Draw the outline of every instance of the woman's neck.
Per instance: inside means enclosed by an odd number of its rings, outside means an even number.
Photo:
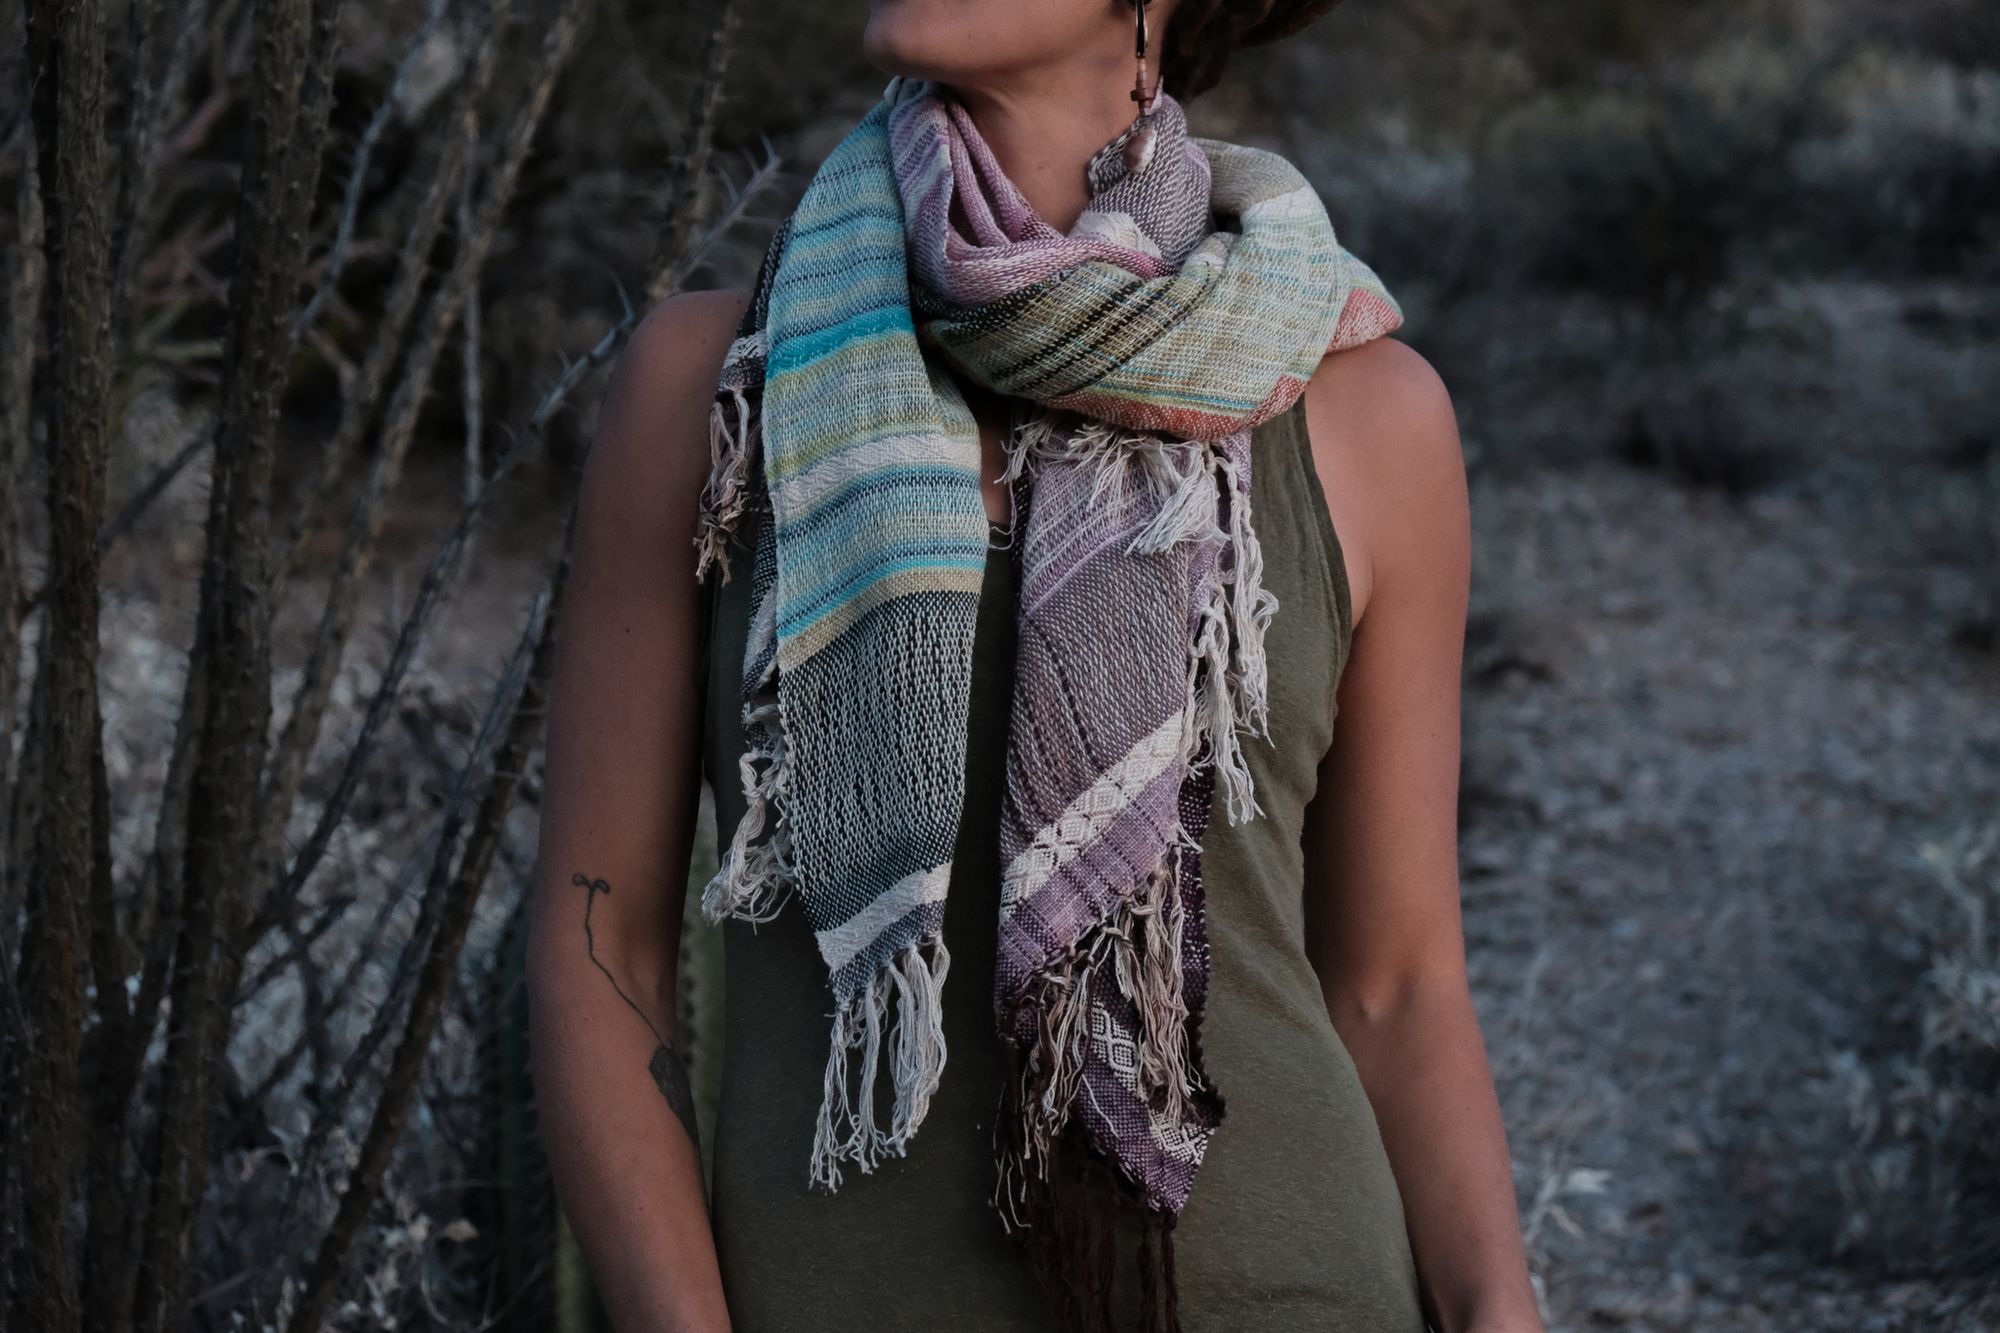
[[[1086,168],[1091,158],[1132,123],[1135,112],[1127,87],[1119,85],[1117,72],[1092,70],[1086,77],[1068,69],[1036,86],[1032,84],[995,89],[954,89],[1004,171],[1044,222],[1066,234],[1088,203]],[[1080,87],[1091,91],[1079,96]]]

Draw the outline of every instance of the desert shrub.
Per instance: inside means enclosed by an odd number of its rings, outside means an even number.
[[[1712,33],[1716,17],[1728,10],[1732,24],[1743,24],[1757,6],[1728,6],[1705,0],[1674,5],[1609,5],[1587,0],[1520,0],[1499,7],[1495,20],[1503,41],[1518,51],[1540,85],[1554,90],[1600,87],[1620,72],[1650,66]]]
[[[1837,104],[1840,125],[1835,131],[1801,148],[1796,164],[1801,196],[1815,225],[1799,239],[1804,256],[1820,267],[1937,274],[1982,267],[1990,274],[2000,270],[1993,257],[2000,248],[2000,67],[1964,68],[1877,51],[1857,62],[1841,82]]]
[[[1924,960],[1904,1014],[1905,1049],[1873,1065],[1850,1053],[1839,1060],[1834,1083],[1843,1096],[1854,1146],[1838,1173],[1847,1208],[1833,1244],[1846,1256],[1897,1272],[1959,1276],[1992,1275],[2000,1263],[2000,1080],[2000,820],[1963,831],[1924,850],[1931,892],[1907,904],[1903,917],[1906,946]]]
[[[1751,46],[1721,50],[1695,61],[1657,66],[1650,79],[1625,87],[1579,95],[1552,94],[1524,105],[1497,128],[1480,159],[1474,193],[1488,213],[1480,225],[1516,255],[1521,278],[1630,301],[1662,314],[1682,313],[1735,274],[1748,252],[1767,251],[1799,216],[1788,160],[1823,119],[1823,88],[1842,62],[1838,51],[1816,54]]]
[[[1742,418],[1747,403],[1711,371],[1734,362],[1766,334],[1751,313],[1768,301],[1769,256],[1794,216],[1785,165],[1790,147],[1812,122],[1816,95],[1797,58],[1766,50],[1663,69],[1645,88],[1543,95],[1505,117],[1473,160],[1468,196],[1465,291],[1534,291],[1582,298],[1607,311],[1610,338],[1595,347],[1598,435],[1572,444],[1659,469],[1678,482],[1736,492],[1754,489],[1786,471],[1785,450]]]
[[[1991,68],[2000,47],[2000,10],[1986,0],[1917,0],[1899,7],[1899,22],[1915,49],[1965,69]]]

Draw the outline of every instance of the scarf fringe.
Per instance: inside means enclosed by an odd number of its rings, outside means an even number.
[[[702,895],[702,912],[711,925],[732,918],[758,924],[773,921],[790,898],[795,884],[795,865],[790,828],[782,812],[790,793],[793,770],[777,697],[775,652],[771,653],[742,716],[747,747],[739,758],[739,777],[746,804],[728,847]]]
[[[1114,934],[1113,967],[1119,991],[1133,1000],[1141,1022],[1140,1086],[1162,1098],[1165,1117],[1178,1122],[1187,1118],[1187,1104],[1200,1093],[1201,1084],[1191,1059],[1182,957],[1185,911],[1176,855],[1170,854],[1167,864],[1146,879],[1129,906],[1129,930]]]
[[[1217,527],[1226,535],[1222,577],[1201,613],[1190,655],[1191,765],[1210,764],[1231,824],[1242,824],[1262,813],[1243,751],[1244,734],[1269,738],[1268,662],[1265,647],[1266,631],[1277,610],[1277,599],[1264,587],[1261,547],[1251,521],[1247,482],[1240,464],[1217,452],[1214,461],[1221,509]]]
[[[724,582],[729,578],[727,546],[749,504],[751,471],[761,442],[761,414],[753,412],[751,401],[744,388],[733,385],[720,389],[711,407],[709,428],[710,474],[699,505],[695,543],[697,552],[696,580],[704,579],[711,566],[719,567]]]
[[[1221,451],[1204,443],[1188,442],[1160,449],[1140,448],[1132,453],[1160,505],[1156,514],[1128,545],[1128,553],[1136,555],[1163,553],[1184,542],[1229,541],[1230,533],[1218,523],[1222,499],[1216,463]]]
[[[1061,1145],[1063,1161],[1053,1174],[1044,1225],[1021,1237],[1031,1273],[1044,1294],[1057,1329],[1074,1333],[1181,1333],[1174,1245],[1177,1217],[1172,1211],[1141,1206],[1109,1160],[1089,1147],[1080,1134],[1070,1133]],[[1136,1273],[1136,1322],[1120,1325],[1117,1270],[1126,1231],[1136,1234],[1132,1256]]]
[[[761,925],[775,919],[791,896],[794,879],[790,836],[781,816],[772,818],[779,794],[788,784],[791,770],[781,739],[768,746],[748,749],[739,760],[739,773],[748,802],[719,868],[704,888],[701,905],[705,917],[712,925],[731,918]],[[769,824],[770,836],[758,838]]]
[[[1090,995],[1094,981],[1107,966],[1120,995],[1132,1002],[1139,1016],[1141,1035],[1136,1093],[1159,1112],[1178,1121],[1187,1115],[1187,1104],[1203,1092],[1186,998],[1181,954],[1186,924],[1178,856],[1190,841],[1183,830],[1180,845],[1107,920],[1095,927],[1076,950],[1036,979],[1022,1008],[1038,1019],[1034,1037],[1025,1047],[1015,1046],[1020,1065],[1010,1079],[997,1136],[997,1181],[993,1202],[1010,1234],[1032,1230],[1046,1205],[1056,1147],[1072,1124],[1082,1084],[1090,1027]]]
[[[835,1013],[810,1166],[810,1183],[831,1192],[841,1184],[841,1161],[850,1161],[866,1175],[886,1156],[903,1156],[938,1086],[945,1061],[942,990],[951,958],[940,935],[906,946],[885,963],[862,989],[840,1001]],[[890,1123],[886,1129],[878,1123],[877,1090],[885,1043],[890,1045],[889,1058],[893,1098]]]

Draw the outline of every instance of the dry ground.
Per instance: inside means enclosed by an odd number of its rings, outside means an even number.
[[[1497,457],[1474,485],[1479,557],[1466,726],[1464,889],[1471,966],[1509,1119],[1526,1218],[1555,1323],[1564,1328],[1803,1330],[1985,1328],[1967,1285],[1902,1284],[1832,1254],[1846,1217],[1834,1177],[1852,1141],[1830,1074],[1843,1052],[1865,1060],[1895,1039],[1896,999],[1917,972],[1898,913],[1929,892],[1920,846],[2000,809],[2000,661],[1963,641],[1992,591],[1978,538],[1992,505],[1959,455],[1999,377],[1991,338],[1934,340],[1902,330],[1907,303],[1870,288],[1792,293],[1826,318],[1827,339],[1812,357],[1743,370],[1744,419],[1769,431],[1787,462],[1778,481],[1745,498],[1663,484],[1659,475],[1610,460],[1537,466],[1505,456],[1509,422],[1527,430],[1519,403],[1467,435]],[[1808,432],[1780,405],[1820,397]]]

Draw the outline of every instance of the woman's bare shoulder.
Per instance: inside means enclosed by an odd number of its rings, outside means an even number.
[[[602,407],[585,476],[586,521],[598,515],[600,523],[657,530],[663,527],[692,530],[695,502],[708,470],[708,419],[718,373],[749,298],[740,291],[714,291],[679,295],[661,303],[639,322],[615,364]]]
[[[625,425],[627,416],[679,428],[695,418],[705,424],[720,367],[748,302],[748,294],[734,289],[681,294],[666,300],[645,315],[632,333],[615,365],[605,403],[606,420],[600,427],[600,437],[607,427]]]
[[[749,294],[739,288],[681,293],[663,301],[646,314],[634,330],[618,363],[621,374],[629,368],[670,377],[692,375],[696,382],[704,378],[712,389],[714,376],[705,373],[711,360],[717,370],[748,305]]]
[[[1349,567],[1357,618],[1376,589],[1386,582],[1450,582],[1468,544],[1469,522],[1464,460],[1453,401],[1440,375],[1423,355],[1399,339],[1384,337],[1325,357],[1305,392],[1307,423],[1315,463]]]

